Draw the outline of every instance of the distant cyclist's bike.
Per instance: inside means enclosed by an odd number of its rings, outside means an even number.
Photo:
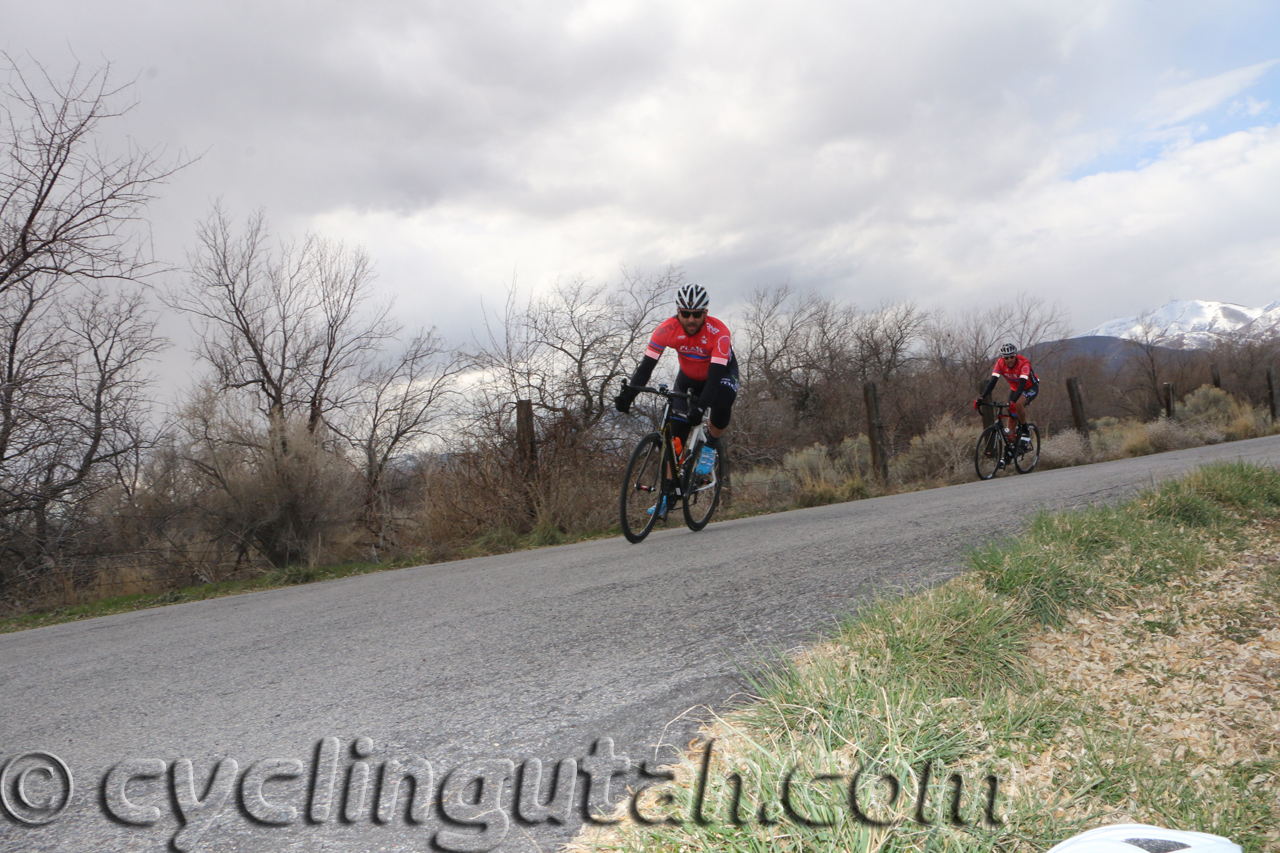
[[[983,431],[977,442],[974,458],[976,473],[981,480],[990,480],[1002,469],[1012,464],[1017,473],[1031,473],[1038,463],[1040,451],[1040,438],[1037,427],[1029,422],[1025,424],[1027,434],[1007,436],[1001,419],[1008,416],[1009,403],[984,403],[980,404],[995,409],[995,421]]]
[[[635,390],[664,396],[666,403],[660,429],[643,437],[631,455],[622,486],[621,499],[621,524],[624,535],[633,544],[644,539],[659,520],[664,521],[676,502],[680,502],[686,526],[695,531],[703,529],[710,520],[718,503],[723,479],[723,462],[718,452],[710,472],[697,472],[697,463],[705,442],[702,424],[698,425],[690,435],[689,447],[677,451],[671,431],[671,401],[677,398],[690,399],[688,392],[674,391],[661,384],[656,388],[641,386],[627,386]]]

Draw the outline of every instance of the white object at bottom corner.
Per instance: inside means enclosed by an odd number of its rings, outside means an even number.
[[[1228,839],[1212,834],[1194,831],[1176,830],[1140,824],[1119,824],[1086,831],[1063,841],[1051,848],[1047,853],[1242,853],[1242,847]]]

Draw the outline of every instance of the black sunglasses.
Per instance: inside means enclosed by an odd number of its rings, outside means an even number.
[[[681,318],[686,319],[692,319],[704,317],[707,312],[704,310],[679,310],[678,313]]]

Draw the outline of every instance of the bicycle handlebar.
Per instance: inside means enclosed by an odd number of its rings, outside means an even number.
[[[658,388],[647,386],[637,386],[624,382],[622,387],[640,392],[646,392],[655,394],[670,398],[675,397],[682,397],[686,399],[692,399],[692,394],[688,391],[679,391],[668,389],[665,386]]]

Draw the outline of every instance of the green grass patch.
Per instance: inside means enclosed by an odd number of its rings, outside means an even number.
[[[1213,832],[1234,839],[1249,853],[1263,850],[1275,821],[1276,761],[1215,767],[1201,756],[1161,762],[1135,732],[1125,730],[1080,695],[1043,682],[1027,658],[1028,642],[1045,625],[1062,625],[1071,612],[1106,610],[1227,559],[1238,547],[1246,523],[1274,517],[1280,505],[1280,471],[1234,464],[1216,465],[1142,493],[1122,506],[1036,516],[1022,537],[977,549],[970,556],[972,572],[943,586],[868,605],[830,640],[799,659],[770,666],[753,681],[759,700],[712,727],[719,746],[701,795],[705,825],[687,820],[697,805],[701,755],[693,751],[676,770],[678,781],[655,788],[646,817],[670,821],[650,826],[628,824],[599,848],[668,853],[691,851],[1022,851],[1040,853],[1059,841],[1092,826],[1131,820],[1134,814],[1169,827]],[[1139,635],[1177,635],[1181,614],[1153,611]],[[847,796],[852,776],[860,772],[866,814],[888,825],[873,827],[852,813]],[[983,781],[992,775],[1001,780],[993,826],[985,821]],[[951,818],[952,777],[963,780],[957,823]],[[792,812],[786,808],[787,777],[791,777]]]
[[[1025,683],[1025,627],[1018,610],[982,587],[969,583],[953,583],[914,595],[879,602],[842,627],[840,641],[875,669],[877,677],[923,684],[939,699]]]
[[[1028,616],[1040,623],[1059,627],[1070,610],[1091,611],[1126,604],[1146,588],[1196,573],[1221,559],[1221,552],[1209,547],[1238,536],[1247,521],[1274,515],[1280,508],[1280,476],[1273,470],[1236,462],[1205,467],[1185,478],[1145,491],[1127,504],[1056,514],[1043,513],[1033,518],[1026,532],[1013,541],[992,543],[971,553],[970,564],[987,589],[1015,600]]]

